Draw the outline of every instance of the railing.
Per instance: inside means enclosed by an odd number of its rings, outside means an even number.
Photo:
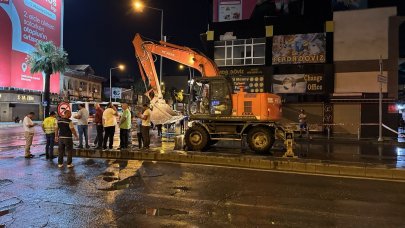
[[[309,134],[312,125],[313,126],[321,126],[325,128],[327,132],[327,136],[328,140],[330,139],[331,131],[331,127],[336,126],[346,126],[357,127],[357,139],[360,140],[361,136],[361,126],[379,126],[379,124],[377,123],[361,123],[357,124],[353,123],[339,123],[323,124],[313,123],[311,124],[307,124],[306,134],[307,138],[309,138]],[[394,133],[400,137],[405,137],[404,133],[400,133],[391,128],[384,124],[382,124],[382,127]],[[289,127],[294,126],[294,131],[299,131],[299,123],[289,123]]]

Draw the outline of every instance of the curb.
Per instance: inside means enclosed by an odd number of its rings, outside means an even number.
[[[338,175],[336,176],[367,178],[374,178],[392,180],[405,180],[405,169],[396,168],[389,165],[366,163],[339,162],[318,160],[311,160],[296,158],[286,158],[243,155],[235,155],[207,152],[191,152],[177,151],[165,152],[155,151],[151,152],[135,151],[124,151],[114,150],[108,151],[84,149],[76,149],[72,152],[74,157],[89,158],[114,159],[141,160],[187,163],[224,166],[229,167],[248,168],[261,170],[278,171],[284,171],[311,174]],[[57,148],[55,148],[55,155],[59,154]]]

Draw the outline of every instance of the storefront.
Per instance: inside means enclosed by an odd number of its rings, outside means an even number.
[[[2,92],[0,95],[0,122],[9,122],[14,121],[15,118],[18,117],[22,120],[26,114],[30,112],[34,112],[36,114],[33,120],[37,120],[41,119],[42,115],[41,100],[41,96],[39,95],[24,94],[10,93]]]

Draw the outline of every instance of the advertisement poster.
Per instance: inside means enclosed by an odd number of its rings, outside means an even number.
[[[9,59],[8,71],[0,71],[0,86],[41,91],[44,89],[44,77],[41,73],[35,74],[31,74],[28,66],[26,63],[27,54],[31,52],[38,41],[53,41],[55,45],[60,46],[61,44],[63,0],[34,0],[4,1],[0,1],[0,15],[2,32],[0,36],[0,40],[7,39],[7,42],[0,42],[0,50],[6,49],[10,50],[9,54],[4,55],[0,55],[2,59]],[[59,93],[59,74],[51,75],[51,92]],[[3,33],[3,23],[6,23],[6,28],[12,29],[6,29]],[[9,20],[3,20],[6,16]],[[10,49],[9,42],[12,44]]]
[[[227,21],[241,20],[242,18],[242,0],[220,0],[218,6],[218,10],[219,20],[220,22]]]
[[[304,9],[304,0],[214,0],[213,5],[214,9],[213,20],[215,22],[219,22],[235,20],[244,20],[253,18],[257,18],[262,19],[266,16],[270,16],[297,15],[303,15]]]
[[[324,92],[324,86],[323,75],[313,74],[285,74],[281,75],[273,75],[273,82],[272,80],[273,87],[273,93],[279,94],[286,93],[294,93],[298,94],[309,93],[320,93]]]
[[[273,53],[272,64],[291,64],[314,63],[323,63],[326,61],[325,58],[326,38],[324,33],[309,33],[311,34],[306,34],[284,35],[274,36],[273,40],[272,55]]]
[[[334,11],[353,10],[359,9],[363,9],[367,8],[368,4],[368,0],[332,0],[332,6]]]

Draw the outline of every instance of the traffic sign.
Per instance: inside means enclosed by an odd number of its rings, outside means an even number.
[[[378,82],[383,83],[387,83],[387,76],[383,75],[378,75],[377,80]]]
[[[117,87],[113,87],[112,90],[112,98],[117,99],[121,99],[122,91],[122,89]]]
[[[63,116],[65,111],[68,110],[70,111],[70,104],[67,102],[63,102],[59,103],[59,104],[57,108],[57,111],[59,116]]]

